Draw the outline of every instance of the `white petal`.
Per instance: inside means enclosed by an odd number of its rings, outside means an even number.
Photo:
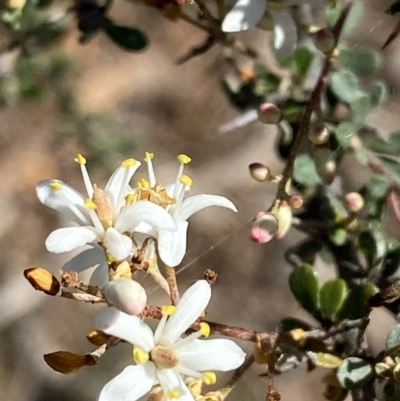
[[[135,401],[151,390],[155,380],[155,367],[153,363],[147,363],[143,365],[128,366],[118,375],[104,386],[100,394],[99,401]]]
[[[109,281],[109,269],[107,264],[105,260],[104,263],[101,264],[97,266],[92,275],[90,278],[89,284],[92,286],[96,286],[100,288],[103,288]]]
[[[84,206],[84,197],[78,191],[66,184],[60,181],[61,189],[55,190],[49,186],[55,181],[46,179],[39,182],[36,187],[36,193],[41,203],[48,207],[58,211],[65,215],[67,219],[75,222],[83,226],[84,223],[81,218],[68,207],[73,204],[90,222],[91,221],[87,210]]]
[[[234,6],[227,14],[224,19],[222,23],[222,31],[227,32],[237,32],[247,30],[258,23],[261,19],[265,11],[266,5],[266,0],[238,0]]]
[[[179,348],[175,351],[181,365],[190,369],[197,371],[229,371],[241,366],[244,361],[246,355],[238,345],[231,340],[223,339],[212,339],[210,340],[195,340],[191,341]]]
[[[114,227],[110,227],[106,230],[106,234],[104,239],[108,252],[116,258],[116,260],[122,260],[126,258],[131,254],[133,247],[133,243],[130,237],[126,235],[119,233]]]
[[[52,232],[47,238],[45,242],[46,247],[49,252],[60,253],[70,251],[74,249],[79,246],[95,241],[98,237],[96,230],[92,227],[87,226],[83,227],[70,227],[58,229]]]
[[[194,196],[188,198],[183,201],[181,209],[179,213],[179,220],[186,220],[193,214],[205,208],[212,206],[218,206],[227,208],[232,210],[236,212],[237,210],[234,204],[228,199],[222,196],[216,195],[212,195],[203,194]]]
[[[108,307],[99,311],[95,316],[95,323],[97,328],[107,334],[117,337],[137,346],[146,352],[149,352],[154,346],[153,333],[149,326],[139,319],[138,317],[126,314],[113,307]]]
[[[297,42],[297,29],[294,21],[289,11],[284,10],[282,11],[275,11],[271,10],[270,12],[274,21],[274,43],[276,58],[281,59],[286,58],[292,54],[296,46]]]
[[[125,180],[125,175],[127,171],[127,168],[121,166],[117,168],[108,181],[105,187],[105,191],[111,202],[114,209],[117,198],[121,191],[127,193],[130,188],[127,184],[127,188],[121,188],[124,183],[129,183],[133,175],[140,166],[142,164],[139,162],[137,160],[135,166],[128,169],[128,176]]]
[[[178,303],[175,311],[169,318],[161,336],[160,343],[167,346],[172,345],[196,320],[204,310],[208,304],[211,296],[211,289],[206,280],[199,280],[186,291]]]
[[[145,223],[153,227],[158,227],[172,231],[176,230],[175,222],[171,216],[164,208],[149,201],[141,200],[130,206],[125,206],[119,215],[115,224],[115,228],[120,232],[129,231],[139,231],[135,228],[141,223]]]
[[[156,369],[156,376],[163,390],[165,400],[169,400],[167,393],[170,390],[178,390],[180,393],[179,401],[194,401],[193,395],[190,392],[179,373],[174,369]]]
[[[173,232],[164,229],[160,229],[158,233],[158,251],[161,259],[166,265],[175,267],[179,265],[185,255],[186,251],[187,230],[188,224],[186,221],[177,221],[177,231]]]

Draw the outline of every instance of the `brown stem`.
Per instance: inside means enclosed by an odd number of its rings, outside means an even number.
[[[56,295],[63,298],[75,300],[84,302],[88,302],[93,304],[106,303],[106,300],[103,298],[88,294],[76,293],[72,293],[61,289]]]
[[[173,305],[177,305],[177,304],[179,300],[179,293],[176,279],[176,275],[175,268],[170,266],[166,266],[167,281],[169,286],[170,291],[170,295],[171,301]]]

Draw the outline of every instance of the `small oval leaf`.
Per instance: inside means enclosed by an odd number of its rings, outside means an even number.
[[[374,371],[373,367],[366,361],[362,359],[355,357],[351,357],[345,359],[338,369],[337,373],[337,377],[341,385],[345,388],[349,390],[359,387],[363,384],[367,382],[372,376]]]
[[[346,281],[342,279],[335,279],[327,281],[321,288],[320,291],[320,306],[322,315],[330,320],[334,320],[336,313],[340,310],[343,305],[347,295],[348,290]]]
[[[387,252],[385,257],[382,263],[381,274],[381,278],[387,278],[393,275],[398,269],[400,265],[400,243],[396,240],[390,240],[387,244]]]
[[[309,312],[314,315],[318,311],[319,307],[319,289],[318,291],[319,283],[318,276],[312,266],[308,265],[303,265],[294,269],[291,273],[289,278],[289,282],[291,290],[293,294],[301,305],[305,309]]]
[[[104,26],[104,30],[108,37],[116,44],[124,49],[128,51],[138,51],[142,50],[146,47],[148,43],[148,39],[146,35],[139,30],[134,28],[123,26],[119,26],[111,23]]]
[[[400,324],[397,324],[390,330],[387,336],[386,341],[386,351],[388,352],[392,352],[396,350],[400,347]]]
[[[358,237],[358,244],[361,250],[366,257],[368,264],[369,270],[375,266],[381,262],[386,254],[387,247],[386,242],[386,238],[382,230],[378,226],[370,229],[362,231]]]

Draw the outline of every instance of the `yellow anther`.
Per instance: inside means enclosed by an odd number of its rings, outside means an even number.
[[[143,178],[139,180],[138,183],[139,188],[144,189],[148,189],[150,186],[149,181]]]
[[[182,175],[179,180],[180,180],[180,182],[187,186],[191,186],[192,184],[192,180],[189,176],[185,175]]]
[[[93,209],[92,210],[96,209],[97,206],[96,206],[95,202],[92,202],[94,201],[88,198],[84,200],[84,206],[89,209]]]
[[[205,322],[201,322],[200,325],[200,332],[202,336],[207,337],[210,335],[210,326],[206,323]]]
[[[122,167],[126,168],[130,168],[135,166],[137,162],[135,159],[131,158],[124,160],[121,164]]]
[[[177,156],[178,161],[183,164],[187,164],[191,162],[191,158],[188,156],[184,154],[181,154]]]
[[[77,155],[74,160],[76,162],[81,165],[85,165],[86,164],[86,160],[85,157],[80,154],[77,154]]]
[[[52,181],[49,185],[53,190],[60,190],[62,187],[62,183],[60,181],[56,180]]]
[[[161,307],[161,311],[162,315],[168,316],[172,315],[175,311],[176,310],[176,306],[172,305],[164,305]]]
[[[148,353],[141,349],[135,346],[133,349],[133,355],[134,359],[137,363],[144,364],[149,360],[149,353]]]
[[[126,204],[130,205],[136,202],[137,200],[137,194],[133,192],[131,193],[129,193],[125,198]]]
[[[205,384],[207,385],[211,385],[216,383],[217,379],[216,374],[213,372],[204,372],[202,376],[202,378]]]
[[[181,396],[181,392],[178,390],[168,390],[167,393],[167,397],[170,399],[179,398]]]
[[[146,151],[144,160],[147,162],[153,159],[154,157],[154,153],[148,152],[147,153]]]

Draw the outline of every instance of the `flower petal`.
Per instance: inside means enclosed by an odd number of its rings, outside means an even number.
[[[41,203],[48,207],[58,211],[65,215],[69,221],[73,221],[81,225],[87,225],[91,220],[88,212],[84,205],[84,197],[78,191],[66,184],[58,180],[53,180],[47,179],[39,182],[36,187],[36,193]],[[54,190],[50,185],[50,184],[58,181],[61,185],[60,189]],[[83,219],[71,210],[71,204],[85,217]],[[87,221],[83,221],[86,217]]]
[[[177,231],[173,232],[163,229],[158,230],[158,251],[161,259],[166,265],[175,267],[180,264],[186,252],[186,242],[188,222],[184,221],[177,221]]]
[[[98,237],[96,230],[92,227],[87,226],[83,227],[70,227],[58,229],[52,232],[47,238],[45,242],[46,247],[49,252],[58,253],[67,252],[72,250],[79,246],[95,241]]]
[[[286,58],[292,54],[296,46],[297,42],[297,29],[294,21],[289,11],[285,10],[279,11],[270,10],[274,23],[274,43],[276,58],[281,59]]]
[[[197,371],[229,371],[235,369],[243,364],[246,355],[238,345],[231,340],[223,339],[200,340],[196,339],[178,348],[175,352],[180,364],[185,367]]]
[[[118,375],[104,386],[99,397],[99,401],[135,401],[151,390],[155,380],[155,365],[152,363],[147,363],[143,365],[128,366]]]
[[[190,392],[179,373],[174,369],[156,369],[156,376],[163,390],[165,400],[169,400],[170,398],[167,393],[169,391],[174,391],[178,390],[180,392],[179,401],[194,401],[194,397]]]
[[[116,258],[116,260],[122,260],[128,257],[132,253],[133,247],[133,243],[130,237],[119,232],[113,227],[109,227],[106,231],[104,241],[106,245],[108,252]]]
[[[227,32],[237,32],[247,30],[258,23],[261,19],[265,11],[266,5],[266,0],[238,0],[234,6],[227,14],[224,19],[222,23],[222,31]]]
[[[159,342],[163,345],[168,346],[172,345],[196,320],[204,310],[208,304],[211,296],[211,289],[209,284],[204,280],[199,280],[186,291],[178,303],[175,311],[169,318],[165,326]]]
[[[212,206],[218,206],[227,208],[232,210],[236,212],[237,210],[234,204],[230,200],[223,196],[215,195],[202,194],[194,196],[188,198],[183,201],[181,209],[179,213],[179,220],[187,220],[190,216],[199,211],[205,208]]]
[[[142,322],[138,317],[126,314],[113,307],[108,307],[98,312],[95,317],[95,323],[98,329],[110,335],[117,337],[137,346],[146,352],[149,352],[154,346],[153,333],[149,326]]]
[[[145,223],[152,227],[157,227],[172,231],[176,230],[175,222],[171,216],[164,208],[149,201],[141,200],[130,206],[125,206],[116,220],[115,227],[119,232],[130,231],[139,231],[135,228],[139,226],[140,223]]]

